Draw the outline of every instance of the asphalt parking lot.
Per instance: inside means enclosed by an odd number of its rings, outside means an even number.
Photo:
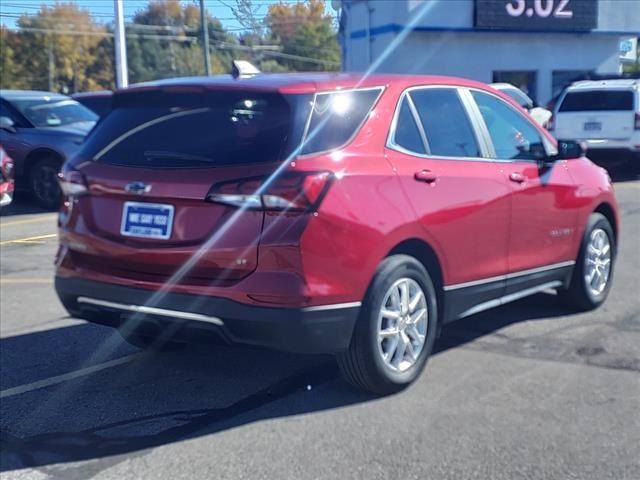
[[[135,479],[139,478],[292,479],[339,478],[385,479],[640,479],[640,180],[622,179],[616,183],[623,227],[614,286],[606,305],[593,313],[573,314],[558,306],[554,294],[546,293],[465,319],[445,329],[425,373],[411,388],[397,395],[378,399],[355,391],[341,380],[330,357],[298,356],[262,350],[219,346],[196,346],[181,351],[144,353],[126,344],[109,329],[68,318],[52,290],[53,258],[56,248],[55,214],[38,212],[20,201],[3,213],[0,222],[0,474],[6,479]]]

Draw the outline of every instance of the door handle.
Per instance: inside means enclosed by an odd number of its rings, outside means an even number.
[[[429,170],[422,170],[420,171],[415,173],[414,177],[416,181],[418,181],[428,183],[432,183],[436,181],[437,177],[435,173]]]
[[[526,178],[525,177],[522,173],[516,172],[514,172],[509,175],[509,179],[514,182],[518,183],[522,183],[525,182]]]

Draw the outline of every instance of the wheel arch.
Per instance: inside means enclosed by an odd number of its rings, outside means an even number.
[[[444,280],[442,264],[434,249],[424,240],[416,238],[411,238],[403,241],[394,246],[388,253],[386,257],[399,254],[403,254],[411,256],[417,259],[426,268],[434,283],[438,305],[438,313],[439,323],[442,323],[444,308]]]
[[[614,208],[610,204],[606,202],[602,202],[594,209],[594,213],[599,213],[603,215],[607,219],[610,224],[614,234],[614,239],[617,246],[618,240],[618,226],[617,217]]]

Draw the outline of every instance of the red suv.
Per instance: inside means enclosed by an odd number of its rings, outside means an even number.
[[[388,394],[414,381],[427,361],[439,328],[446,323],[551,288],[578,309],[595,308],[605,300],[611,285],[619,225],[616,202],[608,174],[588,160],[576,142],[557,142],[509,98],[481,83],[447,77],[326,74],[286,74],[168,80],[138,86],[114,93],[112,110],[94,129],[78,155],[64,166],[60,181],[66,200],[59,215],[60,245],[57,257],[56,290],[71,315],[118,328],[127,341],[142,347],[164,340],[183,341],[211,330],[230,342],[308,353],[335,353],[346,380],[368,391]]]

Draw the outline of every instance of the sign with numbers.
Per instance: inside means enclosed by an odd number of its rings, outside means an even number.
[[[598,5],[598,0],[475,0],[475,27],[502,30],[539,31],[588,31],[597,27]]]

